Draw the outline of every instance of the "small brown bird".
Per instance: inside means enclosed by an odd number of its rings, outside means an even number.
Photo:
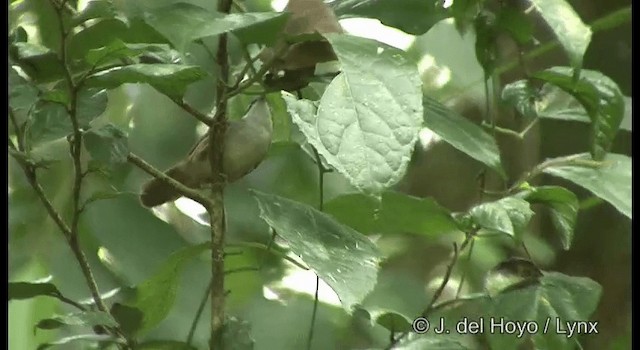
[[[266,156],[271,143],[272,131],[272,123],[270,110],[266,101],[262,98],[253,102],[245,116],[241,120],[230,121],[225,136],[223,160],[224,174],[228,182],[232,182],[246,175],[258,166]],[[189,153],[186,158],[165,172],[170,177],[191,188],[199,188],[211,181],[212,177],[208,151],[209,147],[209,137],[208,133],[200,139]],[[170,185],[159,179],[155,178],[144,184],[140,197],[141,203],[147,207],[154,207],[178,199],[181,195]]]

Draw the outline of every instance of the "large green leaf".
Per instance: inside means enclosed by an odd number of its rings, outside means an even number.
[[[111,124],[107,124],[97,129],[91,129],[85,133],[83,140],[86,148],[93,159],[108,166],[125,163],[129,153],[127,137],[124,132]]]
[[[112,60],[136,56],[143,53],[150,52],[165,52],[169,51],[169,46],[166,44],[134,44],[126,43],[119,39],[117,39],[106,46],[94,49],[88,51],[85,58],[90,65],[95,66],[106,63]]]
[[[378,266],[381,256],[376,247],[371,241],[360,233],[346,226],[341,225],[328,215],[309,206],[284,198],[268,194],[253,191],[260,210],[260,217],[273,227],[279,236],[286,240],[292,252],[299,256],[303,262],[330,286],[337,294],[345,308],[349,311],[367,295],[374,287],[378,271]]]
[[[18,72],[13,68],[9,66],[9,104],[14,111],[20,111],[27,112],[36,101],[39,93],[37,87],[18,74]]]
[[[435,133],[445,141],[460,151],[481,162],[497,172],[504,177],[505,174],[501,164],[499,150],[495,139],[488,134],[479,126],[447,108],[442,104],[427,96],[423,96],[424,112],[424,126]]]
[[[583,56],[591,40],[592,32],[590,28],[584,24],[568,2],[564,0],[531,0],[533,5],[550,27],[568,55],[572,66],[578,68],[582,67]]]
[[[574,96],[583,106],[587,112],[592,122],[592,132],[591,153],[595,160],[601,160],[611,147],[625,113],[625,105],[623,96],[615,82],[598,72],[583,70],[578,81],[574,81],[572,68],[564,67],[554,67],[534,74],[535,77],[555,85]]]
[[[64,69],[55,52],[43,46],[31,43],[23,42],[17,42],[9,47],[9,54],[13,61],[19,65],[36,83],[43,83],[58,80],[63,78]]]
[[[419,198],[391,191],[382,193],[381,201],[362,194],[347,194],[337,197],[326,203],[324,207],[326,212],[334,216],[339,221],[365,234],[376,233],[413,233],[435,238],[445,234],[457,231],[457,226],[449,211],[430,198]]]
[[[172,98],[181,98],[189,84],[202,79],[206,74],[200,67],[168,64],[135,64],[133,65],[118,67],[97,73],[88,78],[86,84],[89,86],[94,86],[112,89],[126,83],[146,83],[152,86],[160,92]]]
[[[326,89],[317,109],[317,118],[310,112],[314,109],[307,107],[299,113],[291,109],[293,120],[305,135],[309,143],[315,147],[322,156],[357,188],[368,193],[378,193],[400,180],[405,173],[421,124],[422,109],[421,98],[421,84],[416,65],[404,58],[401,51],[375,41],[341,34],[326,35],[342,66],[342,73],[335,78]],[[292,99],[286,99],[289,105]]]
[[[72,126],[69,115],[65,107],[58,103],[39,100],[35,105],[30,123],[28,127],[30,140],[34,145],[61,138],[72,133]]]
[[[54,297],[58,298],[61,294],[57,287],[53,283],[45,282],[10,282],[8,288],[8,300],[21,300],[28,299],[40,296],[47,296]]]
[[[426,33],[430,28],[438,22],[450,16],[448,10],[441,5],[439,1],[421,0],[338,0],[330,4],[337,16],[341,18],[360,17],[374,18],[378,19],[384,24],[388,26],[395,27],[410,34],[419,35]]]
[[[473,207],[469,212],[475,223],[484,229],[502,233],[512,236],[516,238],[520,238],[524,230],[527,226],[534,213],[530,208],[529,203],[522,199],[514,197],[507,197],[496,201],[484,203]]]
[[[210,244],[208,242],[184,248],[172,254],[158,271],[154,275],[137,286],[135,300],[130,305],[143,312],[143,318],[138,332],[144,332],[154,327],[168,315],[174,304],[176,297],[180,273],[185,265],[191,260],[209,248]]]
[[[561,241],[564,249],[567,250],[570,248],[572,241],[579,208],[579,202],[577,196],[572,192],[562,187],[556,186],[544,186],[540,187],[536,187],[526,191],[521,194],[524,199],[531,203],[540,203],[545,205],[549,208],[553,225],[560,234]]]
[[[502,319],[504,324],[508,321],[533,321],[539,328],[531,336],[537,348],[546,349],[574,349],[574,339],[568,337],[567,330],[567,322],[572,323],[579,321],[586,322],[591,314],[596,308],[602,292],[601,286],[593,280],[586,278],[569,276],[553,272],[549,272],[540,278],[539,282],[531,286],[519,289],[512,289],[493,297],[487,304],[487,328],[492,348],[513,348],[526,337],[519,338],[515,335],[507,335],[489,331],[493,319],[496,325]]]
[[[285,16],[280,13],[250,13],[230,14],[226,15],[219,13],[209,11],[201,7],[195,5],[184,3],[177,3],[169,6],[162,7],[151,12],[145,13],[145,21],[168,39],[178,51],[184,52],[187,48],[188,44],[195,40],[216,35],[270,21]],[[252,37],[247,32],[243,32],[243,38],[247,39]],[[257,41],[265,41],[264,37]],[[281,21],[282,26],[285,21]],[[276,32],[272,33],[275,37]]]
[[[632,215],[632,169],[631,158],[625,155],[615,154],[608,154],[600,165],[593,163],[588,155],[583,154],[569,163],[565,162],[547,167],[543,171],[548,174],[566,179],[590,191],[599,197],[613,205],[616,209],[626,216],[631,219]]]

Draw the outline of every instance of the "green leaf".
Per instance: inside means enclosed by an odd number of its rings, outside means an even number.
[[[138,344],[136,347],[137,350],[197,350],[197,348],[190,345],[184,342],[168,340],[154,340]]]
[[[172,98],[181,98],[189,84],[202,79],[206,74],[199,66],[190,66],[166,64],[135,64],[127,66],[118,67],[94,74],[87,79],[86,84],[90,86],[112,89],[117,87],[125,83],[146,83],[150,85],[160,92]]]
[[[579,207],[579,201],[576,195],[572,192],[562,187],[556,186],[544,186],[533,188],[523,193],[521,197],[531,203],[540,203],[545,205],[550,209],[551,219],[554,226],[559,233],[563,247],[566,251],[570,248],[573,238]]]
[[[615,154],[608,154],[602,162],[594,164],[586,154],[581,154],[569,164],[562,162],[558,165],[552,165],[542,170],[548,174],[566,179],[590,191],[597,196],[608,202],[624,215],[631,219],[632,217],[632,185],[632,179],[631,158],[625,155]]]
[[[523,117],[532,118],[539,116],[536,106],[536,102],[540,97],[540,93],[536,88],[532,86],[528,80],[520,80],[515,82],[505,85],[502,91],[501,99],[508,105],[513,106]]]
[[[152,52],[165,52],[170,50],[169,46],[165,44],[134,44],[126,43],[119,39],[116,39],[106,46],[90,50],[86,54],[85,59],[90,65],[95,66],[106,63],[110,61],[125,58],[134,57],[143,53]]]
[[[481,228],[506,234],[512,236],[517,239],[519,239],[534,213],[530,208],[529,203],[522,199],[514,197],[507,197],[496,201],[484,203],[473,207],[469,212],[475,223]]]
[[[100,311],[82,311],[84,312],[72,313],[64,315],[54,316],[54,317],[41,320],[37,323],[35,327],[41,329],[57,329],[66,326],[86,326],[91,327],[100,325],[110,327],[115,327],[119,325],[112,316],[108,313]]]
[[[582,21],[568,2],[563,0],[531,0],[533,5],[550,27],[568,55],[572,66],[576,68],[581,68],[584,54],[590,42],[592,33],[591,29],[586,25]]]
[[[144,332],[154,327],[164,319],[172,308],[175,301],[179,282],[179,274],[187,263],[209,248],[210,243],[206,242],[201,244],[184,248],[170,255],[166,262],[161,266],[157,273],[137,286],[135,301],[127,305],[139,309],[144,315],[138,332]]]
[[[13,67],[9,67],[9,105],[16,111],[28,111],[37,100],[39,92],[37,87],[18,74],[18,73]]]
[[[430,198],[419,198],[395,192],[388,191],[382,193],[381,201],[363,194],[348,194],[337,197],[326,203],[324,207],[326,212],[334,216],[338,221],[351,227],[360,232],[367,234],[381,233],[394,234],[402,232],[417,234],[435,238],[445,234],[457,231],[457,226],[449,211]]]
[[[64,137],[72,133],[73,129],[66,107],[58,103],[39,100],[35,105],[28,128],[31,142],[34,144],[42,143]]]
[[[120,303],[114,303],[111,308],[110,312],[113,316],[119,325],[121,330],[129,337],[135,337],[135,333],[139,330],[142,325],[143,320],[144,316],[141,310],[135,307],[128,306]]]
[[[109,166],[125,163],[129,153],[127,136],[123,131],[111,124],[107,124],[97,129],[91,129],[85,133],[83,138],[85,147],[93,159]]]
[[[287,242],[291,250],[295,254],[334,290],[339,297],[345,309],[351,311],[352,307],[363,300],[366,295],[372,290],[376,281],[378,266],[381,256],[375,245],[367,238],[360,233],[346,226],[341,225],[328,215],[309,206],[280,197],[268,194],[252,191],[260,210],[260,217],[276,230],[277,234]]]
[[[498,57],[498,49],[497,45],[498,29],[496,26],[496,19],[493,13],[486,11],[482,11],[475,19],[473,23],[476,35],[475,51],[478,62],[482,67],[485,74],[485,80],[492,74],[495,68]]]
[[[498,13],[496,19],[496,27],[508,33],[518,44],[523,45],[530,43],[533,37],[533,26],[524,11],[512,6],[507,5],[502,7]]]
[[[182,3],[178,3],[168,6],[162,7],[151,12],[145,13],[145,21],[168,39],[178,51],[185,52],[188,44],[195,40],[224,33],[242,28],[246,28],[264,22],[273,20],[284,15],[279,13],[239,13],[224,15],[217,12],[213,12],[201,7],[192,4]],[[243,39],[248,40],[252,37],[247,32],[243,32]],[[259,42],[265,39],[260,37]],[[280,24],[283,25],[284,21]]]
[[[99,116],[107,109],[108,97],[107,91],[103,89],[87,88],[82,88],[77,96],[76,118],[77,118],[80,128],[87,129],[91,121],[92,121]]]
[[[122,339],[111,335],[87,334],[81,334],[62,338],[56,341],[43,344],[38,346],[37,350],[42,350],[50,348],[56,346],[61,345],[65,345],[65,347],[59,347],[63,349],[69,348],[69,344],[74,342],[81,341],[95,343],[123,343]]]
[[[624,116],[625,108],[624,98],[617,85],[609,78],[596,71],[583,70],[578,81],[574,81],[572,70],[567,67],[554,67],[534,74],[534,77],[553,84],[574,96],[583,106],[587,112],[592,122],[592,139],[590,152],[595,160],[602,160],[604,156],[610,149]]]
[[[62,79],[64,73],[64,69],[56,54],[47,48],[36,44],[24,42],[18,42],[10,46],[9,53],[12,60],[20,66],[35,83],[44,83]]]
[[[602,289],[599,284],[588,278],[573,277],[553,272],[548,272],[541,277],[538,283],[519,289],[511,289],[490,299],[486,306],[487,320],[491,317],[495,320],[500,320],[501,316],[506,320],[517,321],[528,320],[535,321],[539,327],[539,331],[531,335],[536,348],[545,349],[573,349],[575,345],[575,340],[567,337],[567,334],[555,331],[560,327],[566,331],[566,322],[586,321],[596,308],[601,295]],[[516,348],[518,343],[528,337],[517,338],[514,334],[510,336],[489,332],[489,342],[493,348]],[[548,332],[543,332],[545,325],[548,325]],[[556,324],[560,320],[560,325]]]
[[[379,19],[385,25],[397,28],[407,33],[415,35],[420,35],[425,33],[434,25],[444,19],[450,17],[448,10],[442,6],[440,2],[436,1],[414,0],[341,0],[330,3],[330,5],[339,18],[362,17]]]
[[[460,151],[481,162],[497,172],[504,178],[505,174],[501,164],[499,150],[495,139],[488,134],[479,126],[447,108],[438,102],[427,96],[423,96],[424,112],[424,126],[436,134],[448,143]]]
[[[74,15],[71,20],[71,25],[76,26],[81,24],[91,19],[102,18],[112,18],[117,17],[118,13],[113,5],[111,1],[101,0],[94,0],[90,1],[82,11]]]
[[[54,297],[58,298],[61,294],[57,287],[51,283],[42,283],[34,282],[36,283],[26,282],[10,282],[8,288],[8,300],[21,300],[28,299],[40,296],[47,296]]]
[[[138,18],[131,18],[128,25],[122,21],[114,18],[105,18],[71,35],[68,42],[68,56],[74,59],[71,63],[73,68],[77,70],[81,68],[87,69],[92,68],[84,60],[90,51],[106,47],[118,40],[127,43],[137,43],[149,45],[153,43],[168,44],[165,38],[149,25]]]
[[[342,73],[335,78],[326,89],[317,109],[317,118],[307,113],[292,113],[292,118],[306,136],[308,142],[315,147],[328,163],[345,176],[359,190],[369,193],[378,193],[400,180],[406,171],[420,128],[422,111],[421,96],[421,84],[416,65],[403,57],[402,51],[372,40],[339,34],[326,35],[342,66]]]

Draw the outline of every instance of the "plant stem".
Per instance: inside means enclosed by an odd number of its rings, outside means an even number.
[[[218,46],[216,54],[216,62],[219,68],[219,75],[216,90],[216,101],[217,105],[213,123],[209,131],[209,152],[212,177],[211,205],[206,206],[210,221],[211,237],[211,265],[212,281],[210,294],[211,302],[210,341],[210,349],[224,349],[225,303],[224,272],[224,248],[225,226],[224,198],[223,193],[225,180],[223,174],[224,136],[228,125],[226,112],[227,108],[227,86],[229,78],[229,67],[227,47],[227,34],[220,34],[218,41]],[[232,0],[218,0],[218,13],[229,14]]]

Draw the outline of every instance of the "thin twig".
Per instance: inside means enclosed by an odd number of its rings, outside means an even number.
[[[205,306],[207,301],[209,300],[209,296],[212,286],[213,280],[211,279],[196,312],[194,319],[191,324],[188,335],[186,341],[186,342],[189,347],[191,345],[196,328]]]
[[[228,98],[232,97],[243,92],[247,88],[251,86],[254,82],[258,81],[271,69],[273,65],[280,57],[280,55],[286,51],[287,47],[286,45],[282,45],[273,55],[268,61],[264,63],[258,71],[252,77],[247,80],[243,82],[236,88],[228,92],[226,96]]]
[[[203,195],[198,191],[190,188],[177,181],[151,165],[138,156],[132,153],[129,153],[127,158],[129,162],[136,166],[150,175],[165,182],[182,195],[199,203],[206,207],[206,206],[211,204],[210,199]]]

